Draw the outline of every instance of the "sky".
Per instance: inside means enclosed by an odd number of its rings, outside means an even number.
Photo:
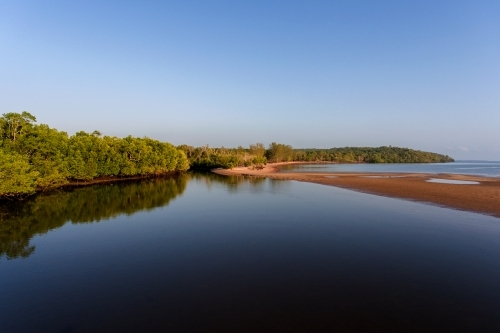
[[[45,1],[1,0],[0,5],[0,113],[29,111],[38,121],[69,133],[98,130],[106,135],[147,137],[178,144],[234,147],[259,142],[266,144],[276,142],[289,144],[296,148],[323,148],[353,146],[398,146],[447,154],[457,159],[500,160],[500,1],[424,1],[188,1]]]

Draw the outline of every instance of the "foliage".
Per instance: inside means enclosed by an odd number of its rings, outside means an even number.
[[[15,142],[18,137],[22,136],[25,132],[29,130],[34,122],[36,122],[36,118],[28,112],[24,111],[21,114],[17,113],[11,113],[3,114],[0,123],[0,135],[5,138]]]
[[[293,161],[310,161],[312,162],[319,161],[345,163],[425,163],[448,162],[453,162],[454,160],[448,156],[434,153],[415,150],[407,148],[389,147],[384,146],[375,148],[371,147],[353,147],[322,149],[298,149],[294,151]]]
[[[33,169],[29,163],[27,158],[15,153],[7,153],[0,150],[0,193],[4,193],[8,196],[21,196],[34,193],[36,188],[36,178],[38,177],[39,173]]]
[[[209,145],[195,148],[195,147],[184,145],[177,147],[179,149],[183,151],[189,160],[192,169],[201,169],[224,168],[228,169],[236,167],[251,166],[262,166],[266,164],[267,160],[264,155],[265,151],[263,144],[259,143],[254,145],[250,145],[250,149],[246,149],[242,147],[234,148],[230,149],[222,147],[223,148],[210,148]]]
[[[289,145],[273,142],[267,148],[261,143],[252,144],[247,148],[210,148],[209,146],[195,147],[183,145],[176,148],[173,145],[148,138],[135,138],[130,136],[123,138],[104,136],[98,131],[91,133],[79,132],[72,136],[43,124],[37,126],[35,117],[25,111],[21,113],[6,113],[0,119],[0,178],[3,182],[0,186],[0,197],[13,197],[30,194],[37,190],[41,191],[60,187],[70,182],[91,181],[97,178],[138,177],[158,176],[177,171],[184,171],[190,168],[197,169],[248,167],[261,167],[269,161],[274,163],[291,161],[351,163],[416,163],[449,162],[454,161],[448,156],[404,148],[390,147],[371,148],[367,147],[355,148],[350,147],[325,149],[294,149]]]
[[[275,163],[292,161],[313,162],[356,163],[420,163],[453,162],[453,159],[446,155],[442,155],[434,153],[414,150],[408,148],[388,147],[353,147],[322,149],[294,149],[289,145],[273,142],[265,149],[263,143],[251,144],[248,149],[240,147],[231,149],[223,148],[212,148],[205,146],[197,148],[185,145],[177,147],[185,152],[189,159],[192,167],[196,169],[229,168],[245,166],[261,166],[269,162]]]
[[[105,136],[101,138],[101,132],[95,131],[91,134],[84,132],[79,132],[70,137],[66,132],[59,131],[43,124],[35,125],[36,118],[24,110],[23,114],[13,113],[6,113],[0,119],[0,151],[2,155],[0,167],[3,171],[0,177],[9,177],[9,181],[3,181],[0,187],[0,197],[11,197],[32,193],[36,190],[47,190],[62,186],[72,181],[90,181],[97,178],[158,176],[177,171],[186,171],[189,167],[189,162],[184,152],[175,148],[173,145],[148,138],[135,138],[130,136],[123,138]]]
[[[266,158],[267,156],[268,160],[275,163],[293,161],[294,159],[294,151],[291,145],[279,144],[274,142],[269,145],[268,151],[267,149],[266,154]]]

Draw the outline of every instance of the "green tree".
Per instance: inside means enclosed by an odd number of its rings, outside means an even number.
[[[255,144],[250,144],[249,147],[249,153],[254,156],[257,157],[264,157],[266,152],[266,151],[265,147],[263,143],[257,143]]]
[[[17,113],[9,113],[3,114],[0,123],[0,134],[5,138],[11,141],[15,141],[21,136],[28,130],[29,130],[34,122],[36,122],[36,118],[28,112],[24,111],[21,114]]]
[[[16,153],[7,153],[0,149],[0,197],[10,197],[28,195],[35,192],[37,184],[36,180],[39,172],[35,171],[29,163],[28,159],[25,157]]]
[[[277,162],[292,161],[293,159],[293,150],[292,146],[283,144],[279,144],[275,142],[272,142],[269,146],[268,150],[266,152],[266,156],[268,160],[276,163]]]
[[[28,186],[22,172],[10,173],[13,178],[4,183],[0,197],[15,196],[27,192],[31,193],[33,189],[44,190],[55,188],[67,184],[69,179],[87,181],[100,177],[118,177],[159,176],[175,171],[186,171],[189,167],[189,161],[183,151],[176,148],[170,144],[147,138],[134,138],[130,136],[122,139],[114,137],[102,136],[101,132],[95,131],[91,134],[81,131],[70,137],[64,132],[53,129],[46,125],[35,125],[36,118],[27,112],[21,114],[15,113],[4,114],[0,119],[0,148],[4,157],[3,164],[5,169],[24,170],[28,167],[37,174],[33,183]],[[26,185],[31,190],[19,190]],[[2,177],[7,177],[7,170]]]

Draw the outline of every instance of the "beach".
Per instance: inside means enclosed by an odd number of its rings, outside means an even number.
[[[272,179],[291,180],[334,186],[371,194],[417,201],[440,206],[479,213],[500,217],[500,178],[452,174],[399,173],[347,173],[343,172],[327,173],[305,172],[293,172],[279,173],[280,167],[292,164],[312,164],[310,163],[287,162],[268,164],[262,170],[244,167],[229,169],[217,169],[211,170],[218,174],[229,176],[263,177]],[[457,181],[462,184],[452,183]],[[450,183],[441,183],[441,181]]]

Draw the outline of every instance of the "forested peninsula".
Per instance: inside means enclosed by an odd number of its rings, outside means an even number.
[[[156,177],[176,172],[182,172],[191,169],[229,168],[246,166],[259,168],[268,163],[300,161],[306,162],[357,163],[419,163],[454,162],[449,156],[403,148],[391,147],[366,148],[294,149],[292,146],[273,142],[267,148],[261,143],[252,144],[247,148],[225,148],[195,147],[184,145],[176,147],[172,144],[148,138],[137,138],[130,136],[123,138],[104,136],[99,132],[87,133],[82,131],[70,136],[66,132],[55,129],[43,124],[36,124],[36,117],[25,111],[21,113],[5,113],[0,119],[0,198],[18,198],[35,193],[69,185],[131,178]]]
[[[446,155],[415,150],[407,148],[390,147],[353,147],[322,149],[294,149],[292,146],[273,142],[266,148],[262,143],[252,144],[247,148],[242,147],[234,148],[225,148],[195,147],[184,145],[177,147],[184,151],[189,160],[191,167],[195,169],[229,168],[249,166],[259,167],[267,163],[292,162],[301,162],[358,163],[440,163],[455,162],[452,158]]]

